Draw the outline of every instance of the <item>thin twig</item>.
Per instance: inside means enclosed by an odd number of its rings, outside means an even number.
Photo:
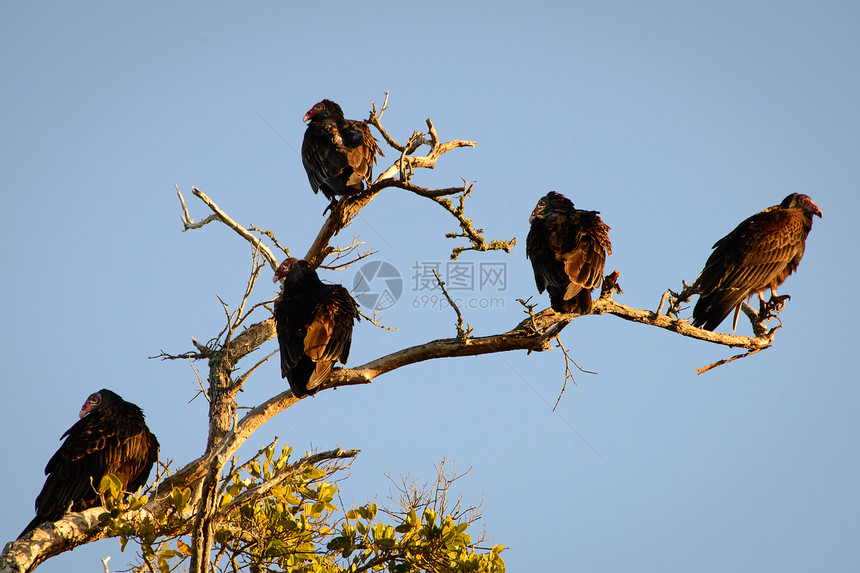
[[[195,365],[193,360],[189,359],[189,364],[194,372],[196,376],[197,382],[197,393],[187,402],[190,403],[198,396],[202,394],[207,401],[210,402],[210,399],[207,393],[201,376]]]
[[[458,307],[445,288],[445,284],[441,279],[435,268],[432,270],[439,286],[457,316],[456,328],[457,332],[457,339],[464,340],[475,330],[467,323],[465,330],[463,326],[464,323],[462,315]]]
[[[704,367],[698,369],[694,371],[698,376],[712,369],[739,359],[754,355],[770,346],[756,349],[740,354],[739,354],[727,359],[723,359]]]
[[[279,353],[279,349],[276,349],[267,355],[259,361],[253,366],[245,373],[234,383],[233,390],[240,390],[250,375],[260,366],[273,356]]]
[[[585,370],[571,357],[566,349],[563,345],[559,335],[555,339],[559,348],[562,350],[565,362],[565,375],[563,387],[554,406],[553,406],[552,410],[554,413],[566,389],[566,385],[569,378],[576,386],[578,385],[573,375],[570,365],[572,363],[580,372],[597,375],[596,372]]]
[[[367,248],[365,241],[359,241],[357,236],[353,235],[353,240],[351,244],[343,247],[333,247],[327,252],[336,256],[327,264],[321,264],[319,268],[336,271],[337,270],[344,270],[359,261],[369,257],[378,252]],[[353,252],[357,251],[364,245],[364,251],[358,253],[356,256],[345,262],[339,262],[351,256]]]
[[[379,317],[378,319],[379,313],[378,309],[373,311],[373,317],[369,316],[362,312],[360,307],[358,311],[360,316],[375,326],[393,332],[398,332],[397,327],[389,327],[381,323]]]
[[[290,257],[289,249],[281,245],[274,234],[272,230],[263,230],[257,227],[253,224],[249,225],[250,230],[252,230],[268,237],[278,249],[282,251],[286,257]]]

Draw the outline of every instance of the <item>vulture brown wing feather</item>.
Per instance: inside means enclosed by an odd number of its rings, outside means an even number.
[[[348,163],[353,172],[346,185],[350,187],[360,187],[363,181],[368,187],[372,182],[372,171],[377,159],[377,155],[384,156],[366,123],[352,120],[347,120],[350,138],[357,142],[354,147],[346,151]]]
[[[334,359],[329,356],[328,349],[334,327],[332,315],[324,305],[319,311],[313,322],[308,326],[306,334],[304,338],[304,353],[316,362]]]
[[[112,469],[107,473],[114,473],[125,485],[127,491],[134,492],[148,482],[152,467],[157,460],[159,446],[156,437],[144,427],[124,441],[122,447],[122,458],[113,460]]]
[[[769,288],[774,289],[796,270],[804,252],[806,238],[812,226],[812,215],[821,213],[808,197],[794,194],[787,196],[781,204],[766,209],[746,219],[727,235],[714,244],[714,249],[695,284],[700,297],[694,308],[692,325],[713,330],[735,309],[746,299]]]
[[[315,367],[310,377],[306,386],[307,390],[312,390],[318,387],[329,375],[334,365],[334,362],[319,362],[315,363]]]

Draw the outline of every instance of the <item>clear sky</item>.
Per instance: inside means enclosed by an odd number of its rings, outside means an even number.
[[[459,293],[490,308],[462,309],[479,336],[509,329],[523,317],[516,299],[537,294],[524,250],[528,214],[547,190],[563,192],[580,208],[600,210],[615,248],[606,268],[620,270],[624,304],[654,310],[664,289],[695,279],[715,242],[745,218],[795,192],[810,194],[821,209],[799,270],[780,291],[791,295],[773,349],[697,377],[692,371],[735,352],[608,316],[579,318],[564,331],[562,340],[580,365],[598,375],[580,374],[551,412],[563,382],[564,362],[560,351],[444,360],[401,369],[367,386],[325,392],[275,417],[241,453],[245,457],[276,435],[301,450],[339,446],[361,448],[343,497],[360,501],[388,494],[387,474],[429,479],[443,457],[472,472],[456,485],[467,502],[484,502],[488,535],[511,548],[504,555],[510,571],[850,571],[860,566],[860,389],[855,361],[858,309],[850,294],[858,280],[856,220],[858,208],[860,8],[856,2],[528,2],[505,8],[499,2],[355,3],[296,8],[287,3],[1,3],[0,8],[0,169],[4,380],[0,537],[11,540],[31,518],[44,467],[89,392],[108,387],[141,406],[167,457],[179,468],[204,450],[207,404],[195,395],[191,366],[147,359],[162,350],[179,353],[214,336],[224,325],[217,294],[235,304],[245,287],[251,249],[223,226],[182,233],[174,183],[185,192],[195,219],[208,213],[189,196],[192,184],[207,193],[240,223],[271,229],[297,254],[304,253],[320,225],[326,200],[311,193],[299,156],[305,110],[324,97],[340,102],[348,117],[362,118],[391,91],[385,125],[401,141],[432,117],[442,139],[475,139],[479,147],[452,152],[414,181],[430,186],[477,181],[469,214],[490,238],[519,239],[512,254],[463,255],[462,262],[504,264],[506,282]],[[357,365],[404,346],[454,334],[454,315],[416,288],[414,266],[446,262],[455,222],[428,201],[391,189],[382,193],[339,240],[358,235],[398,270],[405,284],[400,298],[383,316],[396,335],[362,323],[355,330],[350,364]],[[40,571],[99,570],[106,554],[117,571],[133,558],[105,540],[47,562]],[[274,360],[253,376],[239,400],[250,407],[285,389]],[[322,275],[351,287],[355,270]],[[258,301],[276,294],[263,284]]]

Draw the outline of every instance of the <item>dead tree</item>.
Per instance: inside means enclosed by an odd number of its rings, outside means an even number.
[[[208,373],[201,387],[209,403],[209,430],[204,452],[162,481],[143,506],[126,512],[125,517],[133,521],[151,517],[158,525],[157,535],[192,535],[190,572],[209,572],[214,520],[219,515],[224,475],[239,447],[268,420],[299,400],[287,389],[238,417],[236,395],[255,370],[272,355],[263,357],[236,379],[236,365],[276,335],[268,302],[253,298],[255,284],[267,264],[274,272],[280,260],[272,250],[286,254],[290,251],[279,243],[274,232],[240,225],[198,188],[191,191],[212,213],[195,223],[181,192],[178,188],[184,231],[198,229],[216,221],[229,227],[252,246],[253,260],[244,296],[234,310],[222,302],[227,324],[208,344],[192,339],[194,348],[186,353],[158,355],[163,359],[188,359],[208,365]],[[487,240],[466,214],[465,203],[475,188],[464,179],[461,185],[430,190],[411,181],[417,169],[432,169],[445,153],[463,147],[476,147],[476,142],[459,140],[441,141],[430,119],[426,120],[426,132],[415,131],[403,144],[395,140],[380,123],[388,102],[388,93],[380,110],[374,103],[368,121],[396,153],[394,162],[363,192],[336,201],[304,257],[313,267],[343,268],[372,253],[359,251],[358,241],[339,247],[331,242],[378,195],[396,190],[412,193],[439,205],[455,219],[458,229],[445,235],[465,242],[452,248],[451,259],[468,250],[510,252],[517,240]],[[549,351],[565,327],[579,316],[546,310],[534,312],[535,306],[522,301],[525,317],[505,332],[475,337],[452,300],[457,319],[455,336],[432,340],[379,357],[361,365],[333,370],[319,390],[369,383],[385,373],[423,361],[446,357],[471,356],[519,350]],[[747,304],[744,309],[753,324],[754,337],[717,333],[692,327],[687,321],[662,313],[667,299],[679,300],[671,291],[663,295],[656,311],[634,309],[612,299],[621,292],[618,270],[606,277],[601,294],[590,314],[611,314],[622,319],[675,332],[682,336],[745,350],[741,354],[701,369],[705,370],[740,357],[749,356],[769,347],[778,328],[768,328]],[[0,573],[30,571],[48,558],[78,546],[113,535],[99,523],[103,508],[68,514],[54,524],[46,524],[19,540],[8,544],[0,557]],[[319,460],[339,460],[357,455],[355,450],[336,450],[317,454]],[[177,492],[187,491],[190,497],[181,504],[176,501]],[[564,378],[573,377],[568,364]]]

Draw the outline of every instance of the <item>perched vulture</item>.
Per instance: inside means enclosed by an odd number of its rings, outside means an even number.
[[[372,169],[376,161],[376,154],[383,155],[366,122],[357,120],[346,120],[339,104],[325,99],[312,107],[303,117],[303,121],[309,123],[304,136],[302,147],[302,160],[311,186],[315,193],[321,190],[326,197],[332,201],[339,195],[350,195],[363,191],[365,182],[368,186],[372,180]]]
[[[788,196],[780,203],[746,219],[727,235],[715,243],[714,250],[693,286],[700,295],[693,312],[692,325],[713,331],[734,310],[733,331],[736,327],[738,315],[742,303],[754,294],[758,294],[764,308],[762,294],[768,287],[771,291],[771,304],[780,302],[786,297],[776,297],[775,290],[792,273],[796,270],[804,253],[806,239],[811,229],[813,214],[822,217],[822,213],[809,196],[795,193]]]
[[[288,258],[280,265],[275,274],[273,281],[283,280],[283,290],[274,303],[274,315],[280,351],[282,377],[287,378],[294,396],[301,397],[314,394],[318,385],[327,377],[336,361],[346,364],[349,355],[354,319],[360,319],[356,302],[342,285],[322,283],[307,261]]]
[[[153,465],[158,458],[159,446],[157,439],[146,426],[142,409],[109,390],[103,389],[88,396],[78,415],[82,418],[63,434],[64,442],[47,464],[44,472],[48,477],[35,502],[36,516],[27,526],[19,537],[47,521],[56,521],[69,511],[79,511],[100,505],[101,501],[95,489],[106,474],[114,474],[123,484],[125,490],[133,492],[146,483]]]
[[[601,221],[597,211],[576,210],[572,202],[557,192],[550,192],[539,200],[529,219],[531,227],[527,237],[526,256],[532,263],[538,292],[548,291],[552,308],[558,312],[589,313],[592,307],[591,290],[600,286],[602,280],[606,255],[611,253],[611,244],[608,237],[609,227]]]

